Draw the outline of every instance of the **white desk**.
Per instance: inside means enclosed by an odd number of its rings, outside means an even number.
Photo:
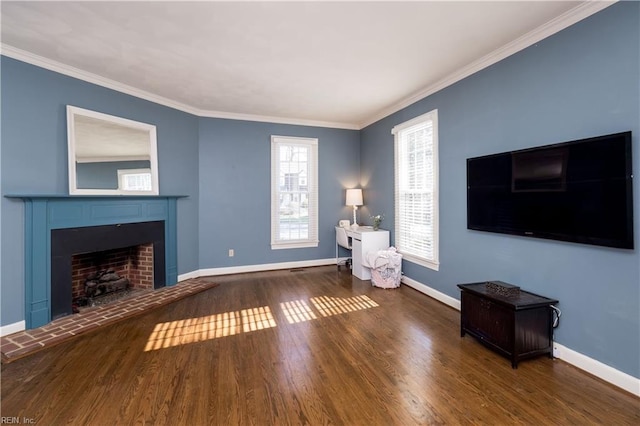
[[[389,231],[380,229],[375,232],[372,227],[362,226],[354,230],[347,229],[347,234],[352,240],[352,274],[362,280],[371,280],[371,274],[370,269],[362,265],[367,253],[389,248]]]

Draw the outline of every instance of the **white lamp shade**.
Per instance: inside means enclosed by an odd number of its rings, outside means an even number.
[[[347,189],[346,192],[346,205],[349,206],[359,206],[363,205],[363,198],[362,189]]]

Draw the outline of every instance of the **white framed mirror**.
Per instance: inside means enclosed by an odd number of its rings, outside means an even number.
[[[69,193],[74,195],[159,195],[158,178],[157,143],[156,126],[123,118],[67,105],[68,162],[69,166]]]

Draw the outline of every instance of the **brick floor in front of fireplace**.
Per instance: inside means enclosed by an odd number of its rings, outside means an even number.
[[[218,284],[203,278],[197,278],[183,281],[174,286],[166,287],[132,297],[123,299],[76,314],[57,319],[44,326],[38,328],[17,332],[0,338],[0,347],[2,363],[8,363],[46,348],[51,347],[85,333],[115,322],[132,317],[216,286]]]

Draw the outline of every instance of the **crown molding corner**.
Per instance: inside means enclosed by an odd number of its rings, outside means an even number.
[[[618,2],[620,0],[587,0],[570,10],[502,47],[469,64],[441,80],[398,102],[378,112],[365,121],[358,124],[362,129],[451,85],[504,59],[522,50],[567,28],[588,17],[597,13]]]

